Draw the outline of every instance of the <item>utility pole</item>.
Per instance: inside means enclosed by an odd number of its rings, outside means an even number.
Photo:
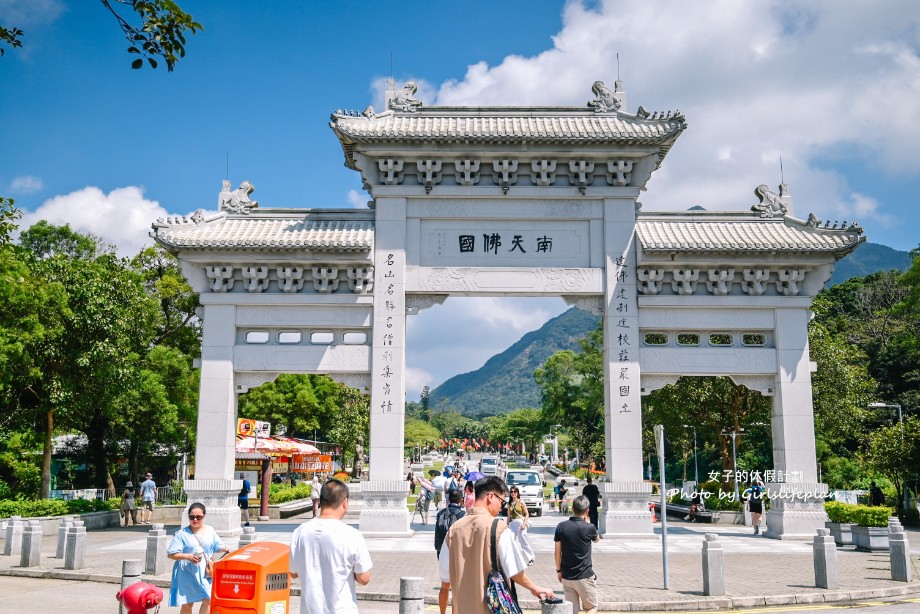
[[[691,428],[693,431],[693,439],[694,461],[694,472],[696,485],[697,491],[699,487],[698,457],[697,459],[697,435],[696,431],[695,426],[689,425],[682,425],[686,428]]]
[[[744,431],[744,427],[737,430],[730,430],[732,431],[724,430],[722,431],[723,435],[731,436],[732,446],[732,461],[735,501],[740,501],[740,493],[738,481],[737,459],[736,454],[736,437],[741,435]]]

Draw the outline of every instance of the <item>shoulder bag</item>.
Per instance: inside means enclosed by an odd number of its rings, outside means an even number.
[[[203,543],[199,537],[194,533],[192,534],[198,542],[202,548],[203,554],[205,561],[205,576],[209,579],[213,577],[213,561],[211,556],[205,551]]]
[[[488,577],[485,589],[485,598],[488,609],[491,614],[522,614],[517,601],[513,583],[508,580],[500,569],[497,563],[497,553],[498,547],[496,541],[497,525],[502,520],[495,518],[492,524],[490,534],[491,558],[491,570]]]

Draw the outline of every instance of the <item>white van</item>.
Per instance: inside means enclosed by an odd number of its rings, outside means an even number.
[[[509,487],[514,486],[518,487],[521,495],[521,499],[527,507],[530,514],[537,516],[542,516],[544,500],[544,493],[543,488],[545,483],[540,472],[529,469],[520,469],[508,468],[504,476],[505,481]]]
[[[485,475],[493,475],[497,473],[497,470],[499,461],[497,457],[493,456],[485,456],[480,459],[479,466],[479,471]]]

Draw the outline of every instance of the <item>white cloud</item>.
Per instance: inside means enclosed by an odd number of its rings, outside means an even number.
[[[148,235],[153,220],[168,215],[167,211],[156,201],[145,199],[143,188],[134,186],[118,188],[106,194],[99,187],[89,186],[68,194],[56,196],[46,201],[34,211],[25,214],[20,227],[24,229],[42,219],[57,225],[69,224],[74,230],[93,234],[116,246],[119,256],[133,256],[145,246],[152,244],[152,240]]]
[[[590,99],[593,80],[615,81],[619,54],[630,112],[642,105],[651,110],[682,109],[689,124],[662,167],[653,176],[642,200],[647,209],[683,209],[698,203],[708,209],[746,209],[756,201],[751,190],[763,182],[775,187],[780,181],[779,156],[783,157],[786,181],[797,196],[799,218],[813,211],[820,217],[847,210],[879,220],[888,215],[861,202],[840,171],[829,170],[820,160],[843,151],[848,160],[858,159],[871,174],[917,174],[916,143],[920,141],[920,15],[913,0],[895,0],[882,11],[872,4],[775,0],[753,3],[722,1],[670,4],[640,0],[606,0],[593,9],[580,2],[569,2],[563,14],[563,25],[551,48],[531,57],[511,55],[493,67],[481,62],[469,66],[463,79],[446,81],[437,89],[437,105],[583,105]]]
[[[59,0],[0,0],[0,13],[3,17],[4,26],[22,28],[26,26],[33,26],[52,22],[64,11],[64,4]]]
[[[41,191],[44,187],[42,179],[34,176],[20,176],[13,179],[9,189],[12,194],[32,194]]]
[[[423,369],[410,367],[406,368],[406,387],[408,391],[412,391],[411,397],[407,392],[407,398],[411,400],[417,398],[424,387],[431,384],[434,379],[432,375]]]
[[[370,199],[369,195],[365,192],[352,189],[347,194],[346,199],[351,207],[358,208],[367,208],[367,203]]]

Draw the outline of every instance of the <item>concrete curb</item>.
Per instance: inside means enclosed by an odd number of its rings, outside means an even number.
[[[779,595],[709,598],[696,599],[692,601],[682,600],[632,601],[606,601],[599,604],[599,611],[637,612],[719,610],[785,605],[796,605],[845,602],[912,595],[920,595],[920,582],[913,581],[903,586],[871,589],[859,589],[818,593],[783,594]],[[0,577],[4,576],[96,582],[120,585],[121,577],[116,575],[87,573],[77,570],[46,570],[22,568],[0,570]],[[357,597],[362,601],[399,602],[399,593],[358,592]],[[142,576],[142,581],[167,589],[171,586],[169,578]],[[539,602],[532,599],[525,599],[520,602],[522,609],[540,610]],[[425,604],[437,605],[437,596],[425,596]],[[291,588],[291,597],[299,597],[301,591],[297,588]]]

